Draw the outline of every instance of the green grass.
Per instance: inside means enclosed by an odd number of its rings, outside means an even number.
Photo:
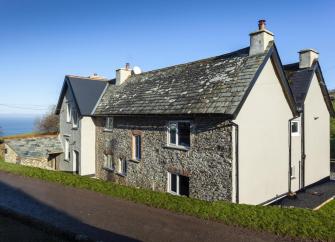
[[[316,212],[307,209],[287,208],[242,205],[238,205],[222,201],[218,202],[209,202],[157,192],[118,185],[114,183],[77,176],[66,173],[51,171],[11,164],[0,161],[0,170],[20,175],[58,183],[68,186],[90,190],[118,198],[124,199],[154,207],[166,209],[175,212],[194,216],[205,219],[215,220],[230,225],[235,225],[251,229],[267,231],[280,235],[304,238],[311,238],[321,240],[335,240],[335,204],[331,203],[324,208]],[[327,206],[334,206],[329,208]]]

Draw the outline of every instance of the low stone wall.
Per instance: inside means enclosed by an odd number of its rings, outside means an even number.
[[[331,160],[330,167],[330,178],[331,180],[335,180],[335,160],[333,160],[332,162]]]
[[[194,117],[190,118],[184,117],[169,117],[169,119],[161,117],[114,117],[114,128],[110,131],[104,131],[105,118],[96,118],[95,122],[97,126],[96,165],[96,176],[103,179],[112,181],[123,184],[155,190],[163,192],[167,192],[167,177],[169,171],[189,177],[189,192],[190,197],[206,200],[226,200],[231,201],[232,185],[232,151],[231,128],[223,118],[207,117]],[[191,148],[188,150],[180,150],[167,147],[167,124],[169,120],[180,120],[182,119],[191,121]],[[103,168],[106,142],[113,141],[113,155],[114,160],[123,159],[127,159],[127,172],[126,176],[119,175],[114,171],[109,171]],[[138,162],[132,161],[132,132],[138,132],[142,134],[142,159]]]
[[[19,160],[19,164],[27,166],[35,167],[50,170],[54,170],[54,165],[53,160],[48,161],[48,159],[46,158],[22,158]]]

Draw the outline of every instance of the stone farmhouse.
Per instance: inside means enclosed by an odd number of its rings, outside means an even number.
[[[230,53],[188,63],[142,73],[137,68],[131,69],[129,65],[116,71],[116,78],[108,81],[90,80],[76,77],[77,85],[85,89],[86,82],[102,84],[96,91],[92,85],[84,95],[77,95],[72,86],[71,77],[67,76],[62,90],[57,112],[60,113],[61,129],[60,135],[65,151],[64,163],[70,162],[70,171],[90,165],[89,172],[78,172],[83,175],[93,174],[98,178],[108,180],[122,184],[206,200],[224,200],[237,203],[256,204],[267,204],[324,179],[330,178],[329,132],[329,119],[334,113],[322,74],[316,51],[307,49],[300,52],[300,62],[283,66],[274,41],[274,35],[265,28],[265,21],[261,20],[257,31],[250,34],[250,46]],[[67,113],[75,107],[80,117],[88,117],[90,126],[80,126],[80,136],[71,133],[76,119],[70,119]],[[90,99],[89,108],[82,112],[77,96],[83,96]],[[68,162],[72,153],[79,160]]]

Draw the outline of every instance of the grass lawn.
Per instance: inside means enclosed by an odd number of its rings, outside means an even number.
[[[110,182],[103,181],[90,178],[77,176],[66,173],[51,171],[11,164],[0,161],[0,170],[21,175],[58,183],[68,186],[90,190],[115,197],[132,201],[154,207],[166,209],[175,212],[194,216],[205,219],[215,220],[227,224],[240,226],[256,230],[263,230],[286,236],[308,238],[331,241],[335,240],[335,202],[330,203],[318,211],[313,211],[305,209],[291,208],[282,208],[270,206],[266,207],[261,206],[239,205],[221,201],[219,202],[209,202],[188,198],[142,189],[138,189],[115,184]]]

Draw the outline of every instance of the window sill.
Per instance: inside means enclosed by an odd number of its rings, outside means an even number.
[[[116,174],[122,177],[126,177],[126,174],[118,172],[116,172]]]
[[[71,161],[68,159],[64,159],[64,161],[69,163]]]
[[[78,130],[78,127],[72,127],[72,130]]]
[[[134,163],[140,163],[141,160],[131,159],[128,160]]]
[[[104,165],[103,169],[107,171],[114,172],[114,169],[113,168],[105,167]]]
[[[110,129],[104,128],[103,132],[112,132],[113,130],[114,129]]]
[[[181,146],[177,146],[165,145],[167,146],[163,146],[163,148],[170,149],[172,149],[184,151],[189,151],[190,149],[190,147]]]

